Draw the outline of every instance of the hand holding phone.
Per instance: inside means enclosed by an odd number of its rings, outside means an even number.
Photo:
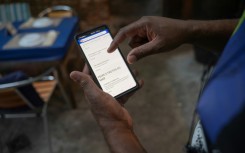
[[[112,97],[118,98],[122,96],[139,88],[138,83],[133,75],[119,49],[119,48],[112,53],[108,53],[107,50],[110,45],[112,41],[112,37],[109,30],[107,26],[104,25],[88,31],[75,36],[76,41],[79,46],[86,61],[93,77],[98,86],[105,92],[109,93]]]

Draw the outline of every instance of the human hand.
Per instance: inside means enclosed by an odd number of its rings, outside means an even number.
[[[89,76],[90,72],[87,65],[85,65],[83,72],[73,71],[70,75],[71,78],[81,86],[88,101],[90,105],[91,110],[103,133],[107,143],[111,152],[129,152],[146,153],[145,149],[140,143],[137,137],[134,133],[132,119],[128,112],[122,105],[131,96],[129,95],[121,99],[121,103],[114,98],[110,95],[104,92],[100,89],[98,87],[93,81],[90,75]],[[139,85],[141,86],[143,85],[143,81],[139,81]]]
[[[108,49],[108,52],[113,52],[118,46],[118,45],[128,37],[132,39],[129,44],[133,49],[129,53],[127,57],[127,61],[131,64],[140,59],[146,56],[162,52],[168,51],[175,48],[188,41],[189,37],[189,31],[188,26],[186,21],[180,20],[161,17],[154,17],[148,16],[150,17],[143,17],[139,20],[121,29],[117,34]]]
[[[81,86],[85,96],[90,105],[91,110],[95,118],[99,125],[103,130],[112,129],[116,127],[119,128],[127,128],[131,129],[132,127],[132,120],[129,114],[125,108],[120,105],[112,96],[104,92],[100,89],[98,87],[93,81],[90,76],[84,73],[76,71],[72,71],[70,75],[71,79],[73,79],[73,81],[77,83]]]
[[[116,127],[119,128],[123,128],[132,129],[132,121],[131,117],[127,111],[123,106],[125,104],[129,97],[133,95],[133,93],[130,94],[123,97],[118,101],[110,95],[104,92],[100,89],[97,86],[92,79],[90,75],[90,72],[87,65],[85,65],[83,72],[73,71],[70,75],[71,78],[77,83],[81,86],[88,101],[91,107],[91,110],[100,127],[105,131]],[[143,80],[139,81],[140,86],[144,85],[143,84]]]
[[[130,93],[129,93],[123,96],[122,96],[116,100],[123,106],[124,106],[124,105],[130,97],[134,95],[135,91]],[[85,65],[83,69],[83,73],[84,73],[90,76],[91,78],[91,74],[87,64],[85,62]],[[142,88],[144,84],[144,82],[141,78],[140,80],[137,80],[140,88]],[[134,75],[137,76],[138,76],[138,72],[135,70],[133,70]]]

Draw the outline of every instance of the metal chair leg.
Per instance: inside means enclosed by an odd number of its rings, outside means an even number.
[[[73,109],[73,107],[70,102],[67,94],[64,89],[63,85],[59,82],[58,81],[58,85],[62,95],[65,101],[70,108]]]
[[[3,145],[4,147],[3,143],[3,140],[1,136],[0,139],[0,153],[3,153],[4,150]]]
[[[45,105],[44,108],[42,116],[44,125],[44,129],[48,142],[49,152],[52,153],[53,153],[52,146],[51,138],[49,132],[48,122],[47,111],[47,105]]]
[[[76,108],[74,107],[76,106],[73,106],[69,99],[69,98],[61,82],[61,78],[59,77],[57,69],[56,71],[55,69],[54,74],[55,76],[58,81],[58,86],[63,97],[69,108],[70,107],[72,109]]]

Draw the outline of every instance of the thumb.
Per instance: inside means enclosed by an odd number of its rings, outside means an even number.
[[[128,54],[127,59],[130,64],[131,64],[144,57],[152,54],[155,53],[156,49],[157,51],[158,42],[157,40],[153,40],[145,44],[135,48]]]
[[[84,93],[91,102],[98,98],[99,94],[100,96],[102,91],[97,87],[97,86],[91,78],[91,77],[84,73],[76,71],[74,71],[70,73],[70,78],[75,82],[79,84],[82,88],[84,92]]]

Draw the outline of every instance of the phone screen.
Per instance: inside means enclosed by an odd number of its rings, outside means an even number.
[[[118,97],[137,88],[138,88],[138,84],[135,79],[122,56],[121,52],[117,49],[112,53],[108,53],[107,50],[110,45],[112,41],[112,37],[109,30],[106,25],[95,29],[94,30],[77,35],[76,38],[77,42],[81,48],[90,68],[91,69],[99,84],[103,91],[108,93],[112,96],[117,98]]]

